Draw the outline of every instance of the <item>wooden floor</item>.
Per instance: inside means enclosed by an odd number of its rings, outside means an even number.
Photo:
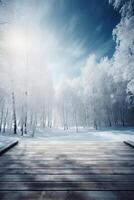
[[[65,142],[44,142],[40,140],[36,141],[25,140],[19,141],[19,144],[4,154],[0,158],[0,200],[30,200],[38,199],[37,200],[89,200],[127,200],[131,199],[134,200],[134,149],[121,142]]]

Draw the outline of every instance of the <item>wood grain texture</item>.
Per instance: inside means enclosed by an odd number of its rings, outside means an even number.
[[[4,154],[0,158],[0,199],[3,200],[11,199],[16,200],[27,199],[31,200],[36,199],[41,200],[45,199],[58,200],[56,199],[65,200],[85,200],[89,199],[98,200],[116,200],[120,199],[129,200],[134,199],[134,149],[121,142],[70,142],[49,142],[38,140],[38,141],[27,139],[22,139],[17,146]]]

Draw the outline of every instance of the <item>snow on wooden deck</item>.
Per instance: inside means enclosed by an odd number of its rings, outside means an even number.
[[[18,144],[18,140],[13,138],[14,139],[11,138],[0,136],[0,156],[2,154],[17,144]]]
[[[36,199],[41,200],[45,199],[58,200],[100,200],[134,199],[134,149],[122,142],[94,141],[77,141],[67,142],[63,141],[57,142],[52,142],[41,140],[22,139],[19,144],[4,154],[0,158],[0,199],[3,200],[30,200]]]

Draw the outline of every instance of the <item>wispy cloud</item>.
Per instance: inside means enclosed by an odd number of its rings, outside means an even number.
[[[100,21],[96,27],[94,26],[94,22],[90,20],[83,10],[79,9],[78,4],[81,2],[77,1],[76,7],[73,8],[71,1],[61,0],[48,0],[42,1],[44,0],[36,1],[38,0],[22,1],[15,0],[11,2],[10,0],[8,4],[8,8],[5,15],[10,18],[10,23],[25,29],[32,31],[32,34],[38,33],[39,46],[40,50],[44,56],[44,61],[48,66],[53,74],[54,79],[58,81],[60,74],[64,73],[70,76],[77,76],[78,72],[79,72],[82,65],[86,59],[89,54],[95,53],[98,59],[104,56],[109,52],[112,45],[112,38],[106,38],[102,34],[103,27],[103,23]]]

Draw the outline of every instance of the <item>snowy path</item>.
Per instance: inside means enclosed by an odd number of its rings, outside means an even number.
[[[49,129],[48,131],[40,130],[36,133],[36,137],[39,138],[44,138],[45,140],[54,141],[58,140],[59,141],[116,141],[133,140],[134,142],[134,128],[129,128],[131,129],[125,128],[120,129],[110,130],[111,129],[100,130],[96,131],[92,129],[80,129],[78,133],[76,133],[74,129],[67,131],[62,130],[64,129]]]

